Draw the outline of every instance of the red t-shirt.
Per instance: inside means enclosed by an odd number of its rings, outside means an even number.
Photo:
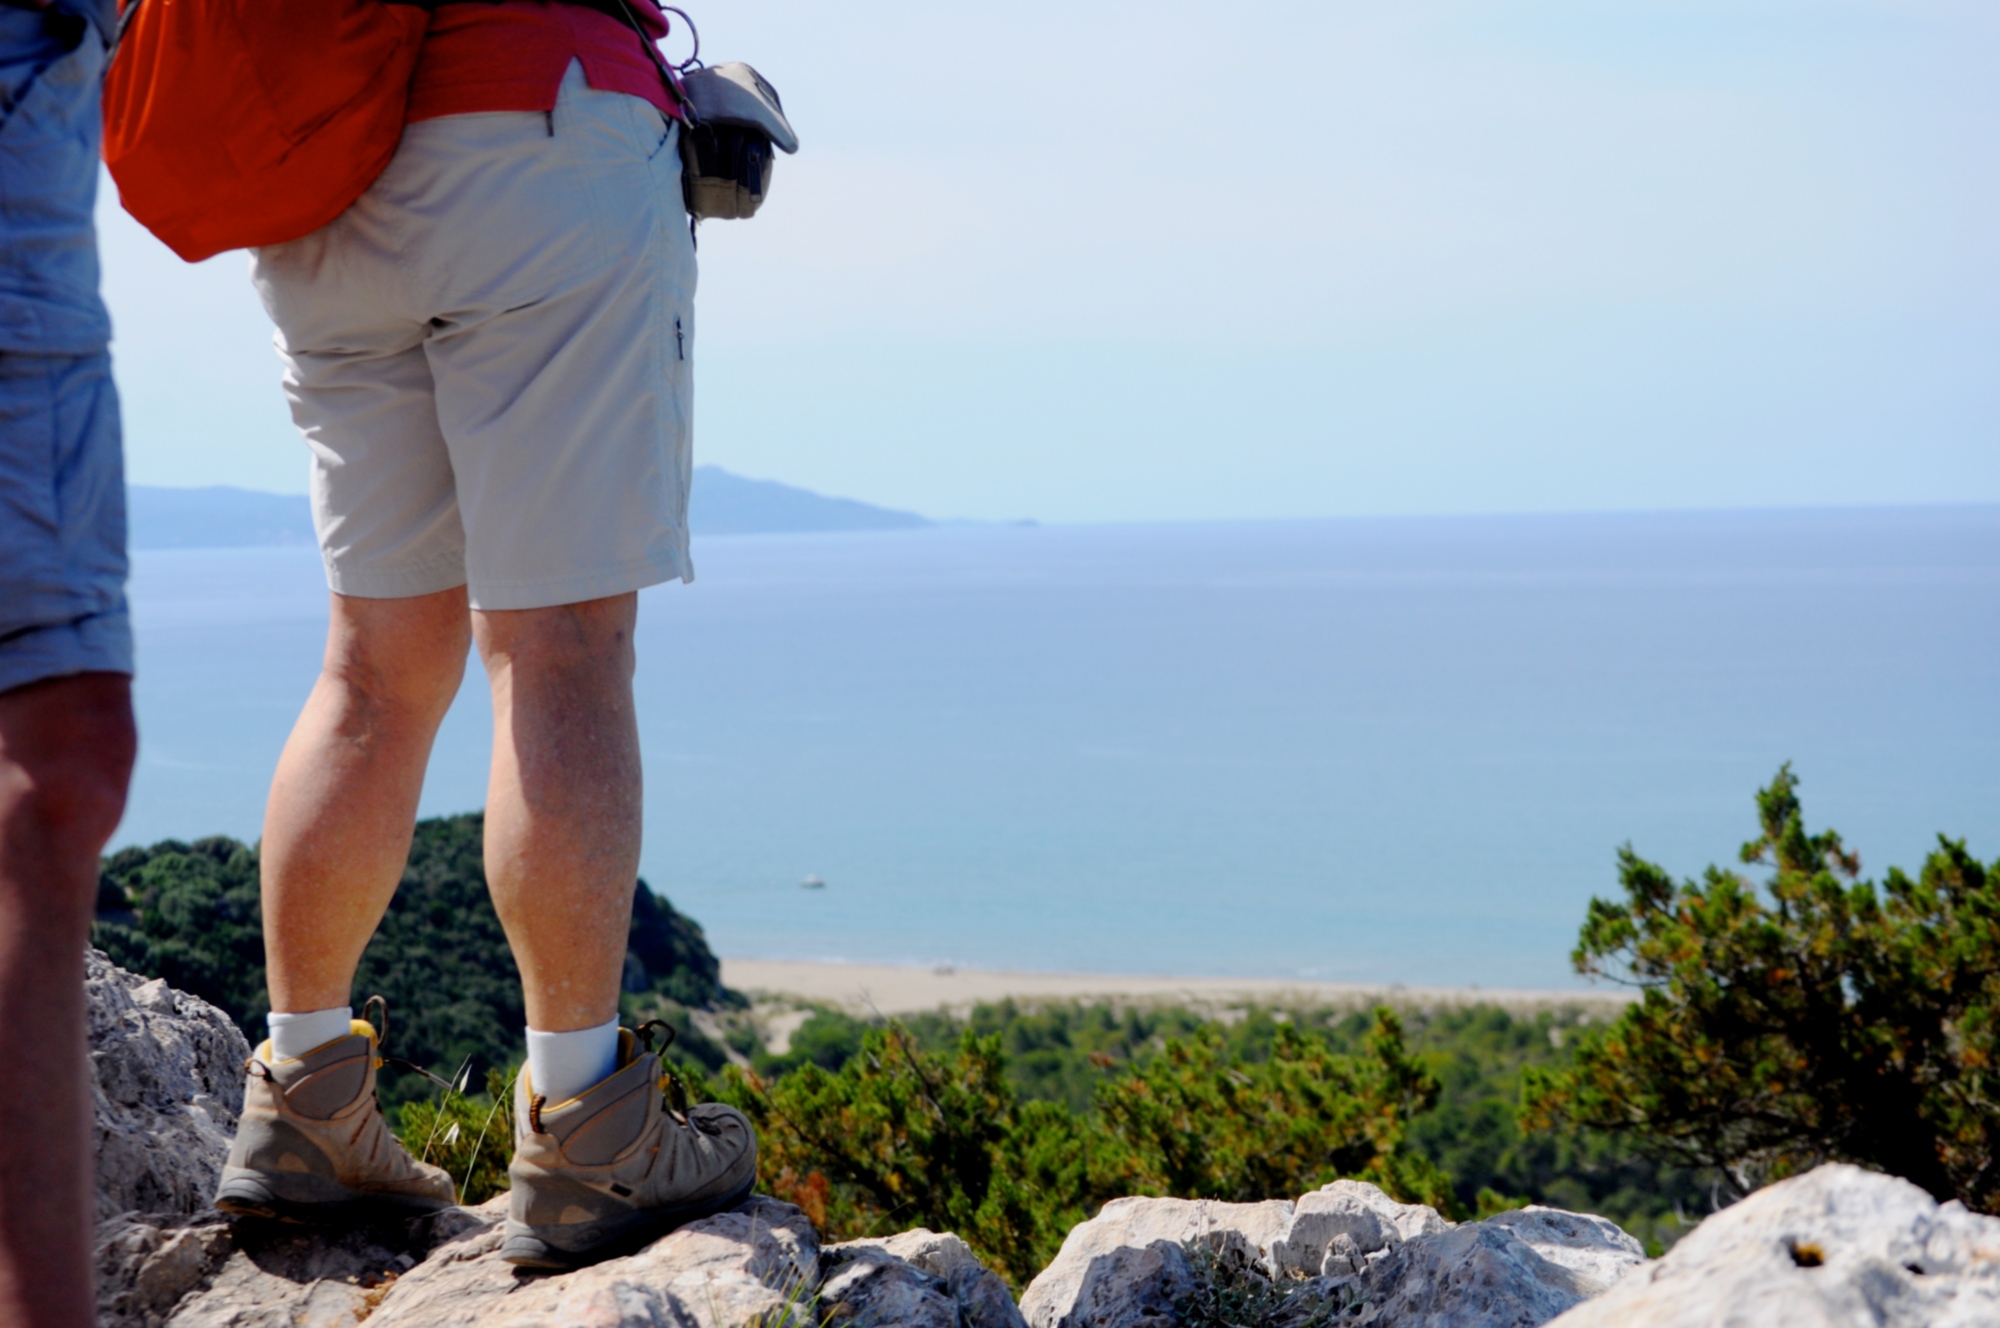
[[[436,9],[421,50],[405,119],[410,122],[456,114],[498,111],[548,111],[554,109],[562,79],[572,59],[579,60],[590,87],[638,96],[676,119],[682,115],[631,26],[608,14],[557,0],[504,0],[500,3],[450,3]],[[633,0],[633,10],[653,41],[665,36],[669,25],[656,0]]]

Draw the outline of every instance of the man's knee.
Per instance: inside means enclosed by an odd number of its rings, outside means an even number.
[[[400,600],[369,600],[336,595],[323,678],[340,692],[345,708],[383,720],[410,718],[429,725],[441,720],[461,684],[471,635],[462,589]]]
[[[489,669],[503,662],[512,670],[549,678],[595,679],[609,683],[629,682],[635,660],[634,642],[637,596],[631,594],[541,609],[476,613],[477,642]]]
[[[136,730],[130,706],[128,680],[118,675],[80,675],[0,693],[0,828],[10,860],[25,852],[67,865],[72,858],[93,859],[115,830],[123,812],[136,750]]]

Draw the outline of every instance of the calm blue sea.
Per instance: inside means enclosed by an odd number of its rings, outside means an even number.
[[[1570,985],[1567,956],[1589,897],[1614,890],[1614,850],[1625,841],[1682,874],[1728,859],[1753,831],[1752,792],[1788,759],[1800,773],[1810,818],[1840,828],[1871,871],[1917,863],[1940,830],[2000,858],[2000,507],[1026,528],[952,527],[894,533],[716,537],[697,543],[699,582],[645,593],[639,687],[647,771],[645,877],[705,925],[718,951],[734,956],[1503,986]],[[323,579],[310,549],[141,552],[134,575],[143,753],[121,843],[225,833],[254,839],[269,771],[316,670],[325,620]],[[478,807],[491,718],[476,668],[442,735],[423,801],[426,815]]]

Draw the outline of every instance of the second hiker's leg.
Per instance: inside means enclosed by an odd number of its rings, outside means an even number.
[[[348,1005],[359,960],[390,902],[407,861],[423,777],[436,733],[462,678],[470,638],[465,591],[461,588],[401,599],[367,599],[334,594],[324,668],[281,756],[266,813],[261,855],[263,920],[272,1011],[299,1014]]]
[[[489,887],[522,975],[529,1028],[557,1034],[598,1027],[616,1017],[641,841],[641,770],[632,686],[637,595],[629,594],[543,609],[475,612],[475,635],[491,681],[494,705],[494,751],[487,806],[485,858]]]

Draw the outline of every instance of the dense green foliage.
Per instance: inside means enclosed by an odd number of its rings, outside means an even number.
[[[211,837],[188,844],[170,840],[149,848],[129,847],[103,860],[92,942],[123,967],[202,997],[231,1015],[254,1045],[264,1037],[261,1021],[269,1009],[265,983],[258,866],[255,849],[227,837]]]
[[[388,1051],[449,1079],[469,1064],[475,1080],[520,1060],[525,1019],[517,969],[487,892],[482,857],[482,816],[471,814],[419,822],[406,869],[387,915],[364,955],[355,982],[356,1006],[370,994],[384,995],[391,1011]],[[160,978],[215,1003],[238,1021],[253,1044],[263,1039],[267,1005],[256,849],[219,836],[189,844],[172,841],[121,850],[104,861],[93,941],[124,968]],[[730,1002],[700,928],[639,882],[625,972],[628,1005],[677,1024],[682,1054],[713,1067],[723,1063],[724,1053],[693,1028],[684,1006]],[[434,1092],[418,1075],[388,1076],[382,1094],[393,1105]]]
[[[1809,834],[1789,766],[1757,797],[1761,835],[1740,850],[1741,863],[1770,869],[1761,887],[1739,872],[1711,867],[1701,879],[1678,882],[1627,848],[1621,855],[1622,900],[1593,900],[1574,958],[1578,970],[1635,983],[1643,997],[1609,1029],[1583,1043],[1572,1067],[1531,1070],[1523,1119],[1532,1125],[1579,1125],[1629,1136],[1657,1155],[1724,1173],[1739,1193],[1834,1158],[1892,1172],[1981,1211],[2000,1211],[2000,1027],[2000,862],[1987,869],[1958,842],[1942,839],[1916,879],[1892,869],[1879,887],[1859,879],[1860,864],[1832,830]]]
[[[1706,1176],[1647,1157],[1628,1141],[1594,1132],[1523,1132],[1516,1120],[1524,1069],[1565,1067],[1594,1015],[1580,1006],[1523,1017],[1489,1005],[1445,1011],[1406,1011],[1401,1016],[1410,1052],[1440,1085],[1434,1106],[1407,1114],[1406,1146],[1394,1156],[1415,1156],[1449,1179],[1451,1194],[1439,1207],[1472,1215],[1530,1201],[1603,1214],[1657,1247],[1672,1243],[1712,1202]],[[966,1030],[998,1041],[1004,1060],[1003,1076],[1020,1101],[1053,1102],[1077,1113],[1090,1112],[1102,1089],[1162,1055],[1167,1041],[1204,1042],[1232,1059],[1253,1063],[1268,1059],[1283,1027],[1309,1035],[1340,1056],[1364,1055],[1374,1021],[1370,1013],[1324,1009],[1250,1010],[1224,1024],[1182,1008],[1077,1003],[1030,1007],[1004,1002],[975,1007],[964,1022],[937,1015],[916,1016],[905,1025],[920,1047],[935,1052],[952,1049]],[[846,1064],[877,1024],[836,1011],[820,1011],[795,1032],[786,1055],[757,1057],[759,1075],[773,1080],[809,1061],[831,1072]]]
[[[1096,1082],[1088,1112],[1059,1101],[1024,1098],[1009,1080],[1001,1037],[966,1029],[949,1048],[928,1049],[911,1030],[895,1025],[863,1032],[853,1054],[834,1070],[809,1059],[778,1079],[727,1070],[714,1091],[747,1112],[759,1128],[765,1188],[801,1203],[835,1239],[921,1224],[956,1231],[1005,1273],[1023,1282],[1052,1258],[1065,1233],[1107,1199],[1132,1193],[1242,1201],[1302,1192],[1341,1175],[1360,1175],[1409,1200],[1453,1206],[1446,1178],[1402,1145],[1408,1120],[1436,1100],[1437,1083],[1406,1051],[1396,1015],[1378,1009],[1356,1055],[1337,1054],[1322,1038],[1288,1024],[1273,1024],[1263,1055],[1252,1058],[1233,1048],[1220,1025],[1200,1025],[1190,1037],[1167,1040],[1152,1057]]]

